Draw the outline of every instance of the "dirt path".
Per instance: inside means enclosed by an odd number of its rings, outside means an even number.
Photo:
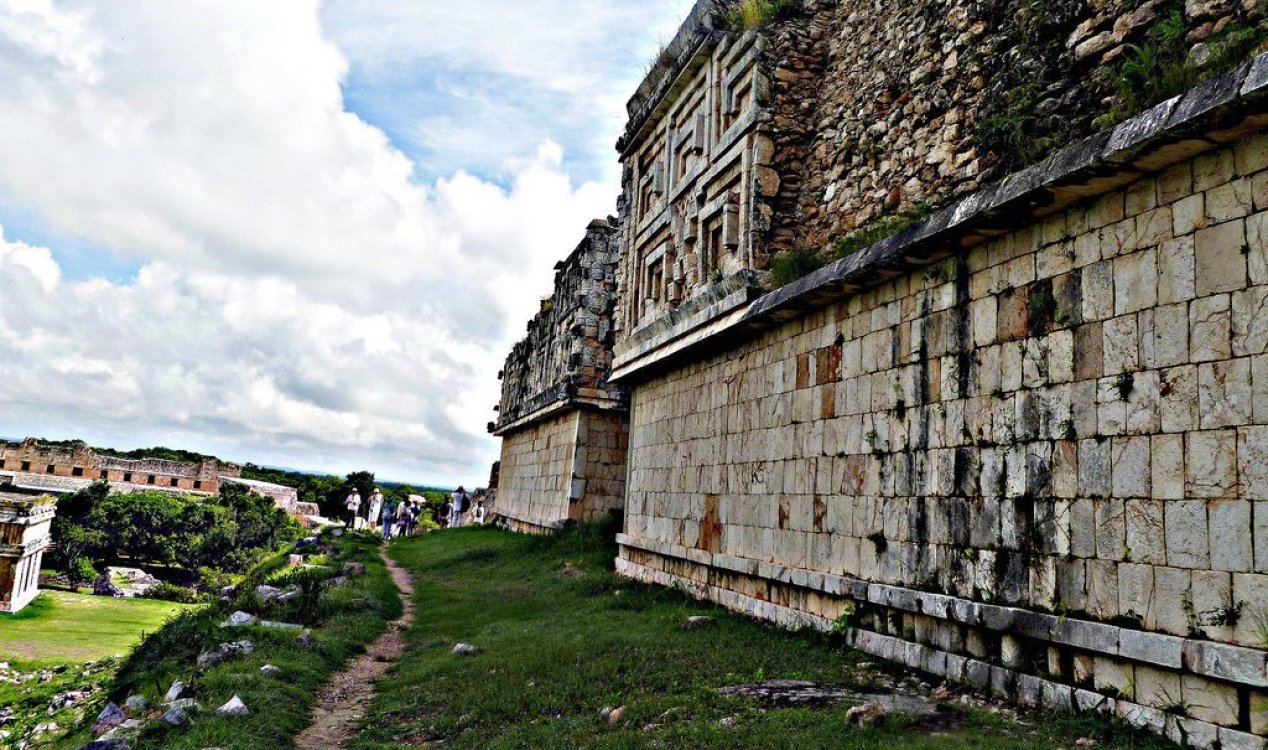
[[[366,653],[356,658],[342,671],[334,675],[319,691],[313,710],[310,725],[297,737],[296,746],[300,750],[340,750],[356,733],[373,699],[375,690],[374,683],[403,655],[405,648],[403,633],[414,619],[414,609],[412,601],[413,585],[408,573],[388,556],[385,547],[379,551],[403,600],[404,610],[401,618],[389,624],[388,631],[369,646]]]

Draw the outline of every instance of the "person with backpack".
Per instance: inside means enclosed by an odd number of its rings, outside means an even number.
[[[393,535],[393,526],[395,519],[394,509],[390,501],[382,504],[382,512],[380,520],[382,539],[386,541],[390,540]]]
[[[455,492],[451,495],[452,503],[452,509],[450,523],[450,528],[458,528],[462,526],[469,504],[469,498],[463,486],[459,486]]]

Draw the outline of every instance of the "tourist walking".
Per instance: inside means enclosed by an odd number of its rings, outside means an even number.
[[[450,528],[458,528],[462,526],[465,514],[469,508],[469,497],[463,486],[459,486],[457,490],[451,495],[452,503],[452,509],[450,523]]]
[[[452,500],[446,499],[437,510],[435,518],[440,528],[448,528],[452,510]]]
[[[486,510],[484,500],[482,499],[477,501],[477,505],[473,513],[473,524],[482,525],[486,522]]]
[[[415,534],[419,512],[417,507],[411,500],[406,507],[406,527],[405,532],[407,536],[412,536]]]
[[[404,537],[410,528],[410,501],[406,500],[402,500],[397,502],[397,537]]]
[[[380,490],[376,487],[370,495],[367,517],[368,527],[372,532],[376,531],[380,520],[380,516],[384,508],[384,499]]]
[[[350,530],[355,529],[362,502],[359,492],[354,486],[350,492],[345,501],[346,514],[347,518],[347,528]]]
[[[381,526],[381,534],[384,541],[391,540],[393,533],[393,527],[395,520],[395,516],[392,505],[389,501],[388,503],[383,503],[381,518],[379,519]]]

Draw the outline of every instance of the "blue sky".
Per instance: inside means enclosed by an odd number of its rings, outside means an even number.
[[[0,433],[85,438],[123,449],[161,443],[262,463],[336,471],[370,468],[388,479],[481,485],[498,446],[483,430],[497,399],[501,361],[551,283],[553,263],[572,249],[590,219],[613,212],[618,172],[613,144],[624,122],[623,106],[659,45],[669,38],[691,5],[688,0],[468,0],[462,3],[402,3],[385,0],[191,0],[177,4],[130,0],[0,0],[0,379]]]

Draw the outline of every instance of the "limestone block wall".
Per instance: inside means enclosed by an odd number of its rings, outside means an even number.
[[[496,513],[517,530],[535,532],[559,528],[563,523],[604,515],[623,501],[627,423],[627,390],[609,382],[613,358],[614,316],[617,286],[617,229],[607,221],[592,222],[579,246],[557,266],[553,295],[528,325],[528,335],[513,347],[502,372],[503,388],[497,422],[489,424],[490,431],[503,439],[501,459],[491,473],[490,486],[495,489]]]
[[[763,328],[633,376],[626,524],[618,570],[648,581],[685,584],[698,595],[784,624],[850,625],[857,647],[1046,706],[1109,710],[1200,747],[1263,748],[1268,724],[1268,138],[1226,131],[1217,150],[1206,140],[1149,161],[1156,171],[1110,180],[1104,167],[1079,192],[1100,196],[1027,223],[1020,207],[990,220],[1020,227],[911,251],[906,258],[947,257],[917,270],[902,271],[901,241],[885,243],[775,299],[752,304],[764,310],[830,292],[829,278],[857,279],[856,292],[788,308]],[[990,195],[949,210],[926,231],[934,234],[990,204]],[[1157,117],[1116,130],[1115,137],[1157,129]],[[1223,84],[1236,96],[1245,70]]]
[[[623,506],[626,468],[625,460],[628,425],[624,413],[573,409],[504,436],[501,456],[496,511],[515,530],[535,533],[558,528],[567,522],[599,518]]]

